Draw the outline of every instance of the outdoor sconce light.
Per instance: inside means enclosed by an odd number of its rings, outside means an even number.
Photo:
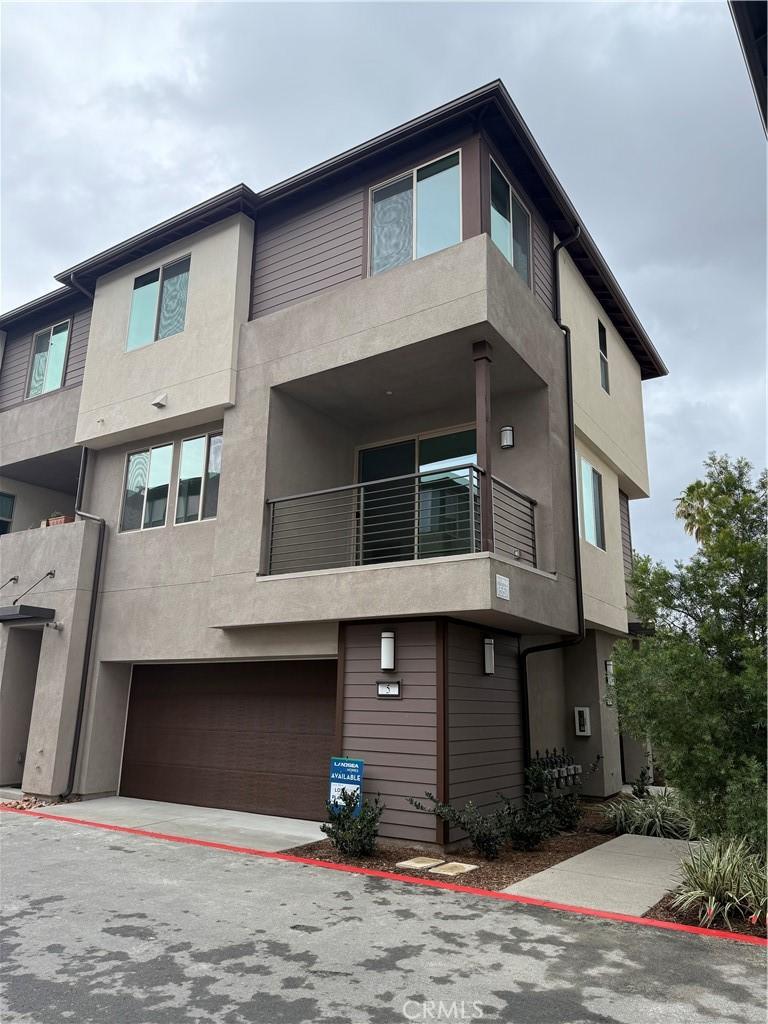
[[[500,430],[500,447],[503,449],[510,449],[514,447],[514,428],[511,426],[502,426]]]
[[[495,672],[495,642],[493,638],[485,638],[483,642],[484,646],[484,673],[487,675],[493,675]]]
[[[381,635],[380,664],[381,670],[394,670],[395,666],[395,633],[391,631],[384,631]]]

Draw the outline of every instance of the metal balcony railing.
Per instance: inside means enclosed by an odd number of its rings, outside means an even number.
[[[466,554],[481,549],[480,488],[485,485],[484,474],[475,464],[458,466],[268,500],[269,513],[267,573],[280,574]],[[514,501],[530,504],[527,535],[518,509],[514,513],[519,519],[519,545],[514,546],[506,540],[512,537],[506,526],[513,513],[507,511],[500,541],[506,545],[502,554],[535,564],[535,546],[532,501],[507,488]],[[505,508],[511,503],[505,489],[497,492]],[[498,489],[494,480],[494,500]]]
[[[518,560],[532,566],[536,566],[535,500],[517,491],[496,477],[492,477],[493,526],[494,540],[494,549],[497,554],[512,560]]]

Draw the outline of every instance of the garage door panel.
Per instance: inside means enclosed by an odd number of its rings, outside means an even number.
[[[120,791],[125,796],[315,819],[324,816],[329,758],[335,753],[336,662],[283,662],[212,665],[159,665],[134,667],[131,689]]]

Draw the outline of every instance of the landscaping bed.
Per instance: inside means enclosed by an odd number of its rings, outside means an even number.
[[[686,925],[701,926],[698,913],[693,910],[686,912],[674,909],[671,904],[675,896],[675,892],[669,892],[663,898],[641,916],[649,918]],[[766,938],[766,929],[764,925],[757,924],[753,925],[747,920],[734,915],[731,919],[731,930],[735,933]],[[729,930],[721,921],[712,926],[717,930],[729,931]]]
[[[337,864],[344,864],[412,876],[451,882],[455,884],[493,890],[501,890],[521,880],[614,838],[610,835],[600,834],[582,827],[578,832],[565,833],[543,840],[540,848],[532,851],[520,851],[508,847],[503,849],[498,859],[490,861],[478,856],[468,849],[445,854],[437,854],[423,847],[399,845],[380,840],[373,856],[354,859],[346,857],[333,847],[328,839],[289,849],[283,852]],[[441,857],[445,860],[478,865],[476,870],[449,879],[428,872],[396,868],[397,863],[419,856]]]

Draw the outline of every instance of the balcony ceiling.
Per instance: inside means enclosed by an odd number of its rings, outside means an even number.
[[[406,422],[417,414],[423,416],[449,409],[450,423],[474,420],[474,370],[472,356],[472,341],[465,332],[433,339],[292,381],[280,386],[280,390],[333,419],[358,429],[394,421]],[[492,373],[493,396],[539,388],[544,385],[526,363],[508,346],[496,345]]]
[[[26,460],[20,461],[0,467],[0,475],[10,479],[33,485],[52,489],[72,496],[76,494],[81,452],[79,447],[72,448]]]

